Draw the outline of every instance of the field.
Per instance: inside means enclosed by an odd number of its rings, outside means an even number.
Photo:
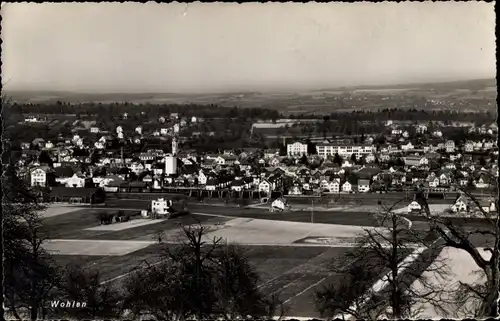
[[[315,290],[329,284],[338,285],[346,276],[331,272],[328,268],[336,259],[340,259],[350,248],[332,247],[254,246],[243,245],[242,247],[246,255],[260,276],[259,289],[269,295],[277,293],[284,302],[287,316],[310,317],[320,317],[315,307]],[[60,264],[78,264],[88,268],[99,269],[102,273],[102,277],[107,280],[114,279],[116,283],[123,279],[132,269],[154,263],[161,261],[161,248],[157,245],[150,246],[122,256],[82,256],[60,255],[56,257]],[[381,268],[380,275],[385,271]],[[360,260],[357,264],[363,264]]]
[[[66,207],[66,213],[58,206],[50,208],[44,220],[44,227],[50,235],[50,241],[44,246],[56,254],[56,260],[63,265],[70,263],[99,270],[104,280],[118,284],[134,269],[161,261],[162,247],[181,241],[181,226],[200,223],[208,229],[207,239],[214,237],[221,237],[231,242],[240,244],[261,277],[259,288],[268,295],[275,293],[285,302],[286,315],[300,317],[320,317],[315,307],[314,292],[327,284],[339,285],[348,276],[335,274],[329,268],[331,263],[342,258],[354,245],[354,239],[365,229],[380,229],[377,221],[370,212],[319,212],[315,214],[314,224],[306,223],[311,221],[311,213],[303,212],[274,213],[256,208],[245,209],[241,208],[187,204],[192,214],[168,220],[156,220],[152,223],[145,224],[146,220],[138,218],[126,223],[115,223],[110,226],[101,226],[94,214],[101,211],[115,212],[119,209],[127,209],[133,212],[144,207],[147,202],[135,200],[116,200],[113,207],[100,209],[96,208],[76,208]],[[414,228],[426,235],[428,231],[428,225],[417,217],[412,217]],[[483,225],[470,219],[466,224],[472,227]],[[490,241],[483,238],[476,241],[483,246]],[[159,245],[157,241],[160,233],[165,244]],[[375,273],[380,276],[386,271],[381,268]],[[423,272],[428,267],[417,261]],[[364,264],[362,259],[354,264]],[[59,215],[50,215],[52,210]]]
[[[63,265],[71,263],[100,270],[104,280],[117,280],[145,262],[154,263],[160,260],[161,247],[156,242],[159,232],[163,232],[163,240],[167,242],[179,242],[180,226],[198,222],[207,227],[209,232],[208,237],[221,237],[240,244],[261,276],[260,287],[265,294],[279,293],[288,310],[286,315],[295,316],[318,316],[314,306],[314,292],[317,287],[329,283],[337,283],[344,278],[329,271],[328,266],[336,258],[340,258],[350,249],[350,245],[340,243],[329,246],[301,243],[300,239],[307,237],[336,236],[340,239],[352,239],[362,231],[362,227],[340,226],[329,224],[309,224],[293,222],[281,222],[256,219],[235,218],[204,215],[192,215],[140,226],[127,225],[128,228],[96,229],[100,225],[94,214],[101,210],[88,208],[84,209],[78,208],[65,214],[49,215],[44,219],[44,228],[49,232],[51,240],[45,245],[46,249],[56,254],[56,260]]]

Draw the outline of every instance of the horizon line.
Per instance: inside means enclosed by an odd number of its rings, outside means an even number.
[[[319,88],[305,88],[301,89],[297,88],[281,89],[275,89],[267,90],[263,89],[255,90],[239,90],[221,91],[177,92],[161,92],[157,91],[147,92],[123,92],[115,91],[103,92],[81,91],[60,90],[54,89],[8,89],[3,86],[3,92],[38,92],[42,93],[47,92],[73,94],[100,95],[149,95],[158,94],[181,95],[212,95],[235,94],[266,93],[291,93],[303,91],[308,92],[334,90],[344,90],[342,91],[354,90],[362,88],[371,88],[375,89],[390,86],[395,86],[399,87],[404,86],[420,86],[425,85],[467,82],[470,81],[495,81],[496,84],[496,78],[492,77],[488,78],[474,78],[451,80],[421,82],[387,83],[376,85],[370,85],[368,84],[337,86]]]

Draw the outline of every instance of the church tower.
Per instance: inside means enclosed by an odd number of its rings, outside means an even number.
[[[172,139],[172,156],[176,156],[178,151],[178,145],[176,137],[174,136]]]

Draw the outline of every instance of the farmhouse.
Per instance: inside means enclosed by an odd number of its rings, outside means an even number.
[[[408,213],[419,213],[422,209],[421,205],[415,200],[408,205]]]
[[[160,215],[164,215],[168,214],[168,209],[172,206],[172,202],[173,201],[162,198],[160,198],[156,200],[152,200],[151,205],[151,209],[152,213]]]

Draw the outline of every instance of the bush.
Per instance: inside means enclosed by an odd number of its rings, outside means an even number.
[[[100,212],[96,214],[97,219],[99,220],[101,225],[106,224],[111,224],[113,220],[114,215],[110,214],[106,212]]]

